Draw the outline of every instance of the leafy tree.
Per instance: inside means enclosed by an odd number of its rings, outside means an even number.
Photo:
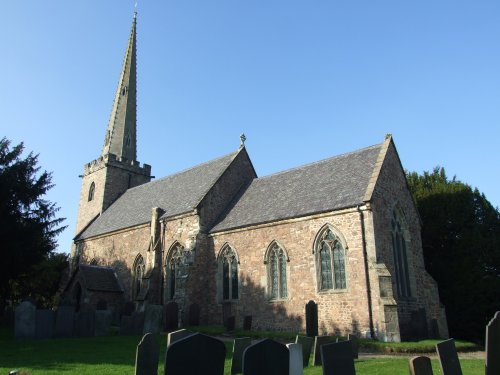
[[[484,340],[485,325],[500,308],[500,212],[477,190],[454,178],[449,180],[443,168],[436,167],[431,173],[425,171],[422,176],[414,172],[407,174],[409,186],[417,204],[422,221],[422,239],[426,268],[438,283],[441,300],[445,306],[451,337],[480,341]]]
[[[40,267],[46,262],[53,262],[58,258],[53,255],[57,246],[56,237],[65,227],[60,226],[64,218],[55,218],[58,208],[43,197],[53,187],[51,174],[46,171],[41,172],[38,166],[38,156],[31,153],[24,157],[22,155],[24,147],[22,143],[10,148],[10,141],[3,137],[0,141],[0,248],[2,256],[0,263],[0,302],[18,297],[25,297],[32,293],[22,287],[31,278],[40,273]],[[24,290],[25,295],[19,295]]]

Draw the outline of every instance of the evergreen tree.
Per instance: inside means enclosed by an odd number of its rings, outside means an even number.
[[[443,168],[436,167],[431,173],[425,171],[422,176],[414,172],[407,174],[409,186],[415,199],[422,221],[422,239],[426,268],[438,283],[441,300],[445,306],[449,326],[450,336],[477,341],[484,340],[485,325],[500,308],[500,214],[480,192],[455,178],[449,180]]]

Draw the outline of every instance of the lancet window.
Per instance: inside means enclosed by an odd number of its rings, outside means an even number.
[[[141,290],[143,278],[145,271],[145,265],[143,257],[139,254],[136,258],[133,268],[133,283],[132,287],[133,297],[134,299],[137,298]]]
[[[173,299],[177,293],[180,285],[180,279],[183,275],[183,253],[184,247],[178,243],[175,243],[171,248],[166,261],[166,274],[167,286],[166,288],[168,295],[167,295],[169,299]]]
[[[405,234],[403,216],[398,209],[394,209],[391,224],[391,231],[393,252],[395,271],[395,275],[397,295],[401,297],[410,297],[411,293],[408,262],[407,255],[407,248],[408,236]]]
[[[222,279],[221,281],[222,293],[222,300],[234,300],[239,298],[239,290],[238,267],[238,260],[237,255],[233,248],[226,244],[222,250],[219,256],[219,269],[221,270],[220,275]]]
[[[89,189],[88,196],[88,200],[89,202],[93,200],[94,198],[95,188],[95,184],[96,183],[92,182]]]
[[[268,292],[271,299],[284,299],[288,297],[287,280],[287,255],[283,248],[277,243],[273,242],[270,246],[267,252],[266,261],[268,269],[268,277],[269,283]]]
[[[334,234],[330,228],[326,228],[320,235],[316,245],[317,262],[318,272],[318,286],[319,290],[339,290],[346,289],[346,277],[345,254],[345,250],[339,238]]]

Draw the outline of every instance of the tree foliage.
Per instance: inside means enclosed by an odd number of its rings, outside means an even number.
[[[40,267],[44,264],[57,262],[61,257],[54,257],[54,251],[57,247],[56,240],[57,235],[65,228],[60,225],[64,219],[55,217],[58,210],[55,204],[48,201],[44,197],[49,190],[53,187],[51,174],[46,171],[40,171],[38,164],[38,156],[31,153],[24,157],[22,156],[24,147],[22,143],[11,148],[9,139],[3,138],[0,142],[0,245],[2,256],[0,264],[0,301],[17,297],[25,297],[32,293],[23,286],[37,274],[41,275]],[[25,294],[19,295],[23,289]]]
[[[500,308],[500,213],[480,192],[455,178],[449,180],[443,168],[436,167],[432,172],[424,172],[422,176],[414,172],[407,175],[410,189],[415,199],[422,221],[422,239],[426,268],[438,283],[441,301],[445,305],[450,333],[451,337],[480,341],[484,340],[485,325]]]

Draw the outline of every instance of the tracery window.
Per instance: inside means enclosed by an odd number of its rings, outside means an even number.
[[[132,289],[133,299],[137,298],[140,292],[142,285],[143,278],[145,271],[145,265],[143,257],[139,254],[136,258],[133,268],[133,278]]]
[[[391,224],[391,229],[393,253],[395,270],[396,287],[398,296],[403,297],[410,297],[411,295],[408,261],[407,256],[407,242],[408,240],[405,235],[405,231],[403,227],[403,215],[398,209],[394,209]]]
[[[178,243],[175,243],[171,248],[166,261],[166,275],[167,285],[166,289],[168,294],[168,298],[172,299],[175,297],[177,289],[175,289],[179,287],[179,280],[183,273],[183,263],[182,263],[184,247]]]
[[[220,274],[222,279],[221,287],[222,285],[222,300],[234,300],[239,298],[239,291],[238,268],[238,259],[236,253],[230,246],[226,244],[222,250],[219,256],[219,266],[222,272]]]
[[[89,202],[93,200],[94,198],[95,188],[95,184],[96,183],[92,182],[89,189],[88,196],[88,200]]]
[[[268,269],[268,274],[269,286],[268,291],[271,299],[284,299],[288,297],[287,282],[287,262],[288,258],[283,248],[277,243],[273,242],[270,246],[267,252],[266,261]]]
[[[318,286],[319,290],[339,290],[346,289],[346,281],[345,252],[344,247],[338,237],[334,234],[330,228],[326,228],[320,235],[316,245],[317,262],[318,272]]]

